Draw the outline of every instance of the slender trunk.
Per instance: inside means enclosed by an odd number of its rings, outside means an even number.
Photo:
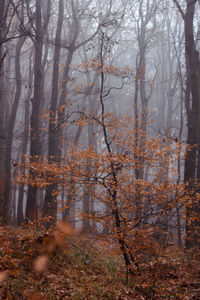
[[[30,118],[29,114],[30,110],[30,104],[29,102],[31,97],[32,91],[33,74],[32,65],[32,55],[30,55],[29,62],[29,75],[28,88],[28,92],[25,101],[25,118],[24,133],[22,147],[22,149],[21,160],[23,164],[25,156],[27,152],[27,151],[29,136],[29,126]],[[18,202],[17,215],[17,224],[20,225],[24,220],[23,208],[24,190],[25,187],[24,184],[21,184],[19,188]]]
[[[140,164],[137,153],[139,152],[140,144],[140,138],[141,138],[140,134],[139,117],[138,99],[140,88],[139,90],[139,85],[140,69],[140,65],[139,65],[137,60],[136,59],[137,72],[135,78],[135,83],[134,100],[135,118],[134,123],[135,121],[135,129],[134,146],[135,150],[134,151],[134,156],[136,161],[135,174],[135,178],[136,180],[143,179],[143,168],[142,168],[139,166],[137,166],[137,162],[139,162]],[[140,187],[136,187],[135,206],[135,217],[138,218],[140,217],[141,213],[141,202]]]
[[[109,141],[108,140],[108,135],[107,128],[105,120],[105,108],[103,100],[104,80],[105,80],[104,76],[104,72],[103,68],[104,64],[103,57],[103,49],[104,33],[102,33],[102,39],[100,51],[100,59],[101,67],[100,71],[101,77],[100,90],[99,97],[101,108],[101,123],[103,134],[105,145],[110,158],[110,166],[111,170],[112,182],[110,186],[108,187],[104,182],[104,186],[108,191],[109,201],[109,205],[111,208],[112,214],[114,218],[114,222],[116,231],[117,238],[119,245],[121,251],[126,265],[127,274],[132,273],[131,266],[130,252],[126,245],[124,236],[122,230],[118,204],[117,197],[118,199],[118,185],[117,174],[115,170],[114,165],[112,161],[112,152]]]
[[[36,34],[35,41],[34,74],[34,94],[32,102],[31,124],[30,147],[30,151],[31,161],[37,160],[40,154],[40,130],[39,126],[40,112],[40,105],[42,100],[43,92],[43,88],[42,83],[43,79],[42,68],[42,48],[43,50],[42,41],[43,36],[42,31],[42,23],[41,2],[40,0],[36,0]],[[26,214],[26,218],[31,219],[31,220],[37,218],[37,211],[36,198],[37,186],[29,186],[28,189],[27,201]],[[30,174],[34,177],[34,171]]]
[[[194,184],[196,175],[197,159],[197,146],[199,142],[200,122],[200,65],[199,54],[196,47],[194,36],[194,18],[196,1],[191,0],[187,0],[187,5],[185,17],[184,21],[185,27],[185,45],[187,80],[190,87],[190,91],[191,99],[188,94],[185,100],[188,122],[188,140],[187,138],[188,145],[192,147],[187,153],[185,160],[185,168],[184,179],[185,183],[189,184],[188,187],[192,188]],[[197,228],[197,222],[191,222],[191,218],[195,212],[199,212],[199,208],[198,208],[196,203],[193,203],[192,207],[187,206],[186,234],[187,235],[186,242],[186,247],[189,248],[193,247],[197,241],[197,237],[195,232]],[[190,101],[192,102],[190,106]]]
[[[64,116],[66,100],[67,81],[69,81],[69,77],[70,65],[73,57],[74,51],[74,42],[73,45],[71,49],[68,54],[65,65],[62,81],[62,90],[61,95],[59,100],[58,115],[57,127],[56,129],[54,128],[55,133],[53,133],[54,137],[52,142],[53,144],[53,149],[54,159],[53,157],[51,158],[55,160],[59,163],[61,163],[62,159],[62,148],[63,146],[62,141],[64,133],[64,121],[65,117]],[[55,221],[57,214],[57,201],[56,197],[58,189],[58,184],[56,183],[52,185],[47,186],[45,200],[43,208],[43,215],[50,215],[51,217],[53,222]],[[53,193],[56,196],[52,196]]]
[[[5,169],[6,175],[5,192],[4,199],[5,199],[3,207],[3,211],[6,222],[10,222],[11,212],[11,199],[10,195],[11,183],[11,164],[12,148],[14,129],[16,118],[18,108],[21,94],[21,82],[22,78],[21,75],[20,56],[21,50],[26,38],[22,37],[23,38],[19,39],[16,47],[15,65],[16,87],[16,91],[14,101],[12,107],[11,113],[9,119],[8,128],[6,136],[6,154]]]
[[[3,49],[3,34],[5,23],[4,25],[4,20],[3,15],[4,17],[5,0],[0,0],[0,216],[3,216],[3,209],[4,195],[5,165],[5,134],[4,113],[4,106],[3,91],[4,87],[3,85],[4,79],[3,74],[4,76],[4,71],[3,62],[5,57]]]
[[[197,148],[196,146],[198,138],[199,132],[199,126],[200,100],[200,67],[199,54],[196,48],[194,37],[194,29],[193,22],[194,18],[195,8],[196,1],[191,0],[187,0],[187,8],[185,16],[185,47],[187,75],[188,84],[190,87],[190,94],[186,96],[185,102],[188,120],[188,145],[192,146],[192,150],[188,152],[185,162],[185,182],[191,179],[195,178],[196,172]],[[190,105],[190,101],[193,103]],[[191,95],[191,98],[188,96]]]
[[[135,114],[134,118],[135,128],[135,134],[134,145],[135,149],[134,154],[135,159],[137,160],[137,155],[136,155],[138,147],[139,147],[139,117],[138,100],[139,87],[138,78],[139,71],[138,68],[138,64],[136,60],[137,72],[135,78],[135,83],[134,100],[134,108]],[[140,177],[140,173],[138,168],[136,166],[135,171],[135,175],[136,179],[139,179]]]
[[[59,10],[57,27],[56,34],[55,42],[54,57],[53,69],[52,80],[52,85],[51,98],[49,118],[49,125],[48,148],[48,158],[49,162],[57,161],[57,149],[56,145],[57,141],[57,133],[55,129],[58,94],[59,72],[60,54],[61,49],[60,47],[61,39],[61,35],[63,23],[64,9],[64,5],[63,0],[59,0]],[[57,210],[56,195],[54,196],[52,195],[55,190],[57,190],[57,184],[52,184],[54,185],[49,185],[46,189],[46,191],[43,209],[43,215],[50,215],[54,218],[56,218]]]
[[[181,249],[183,245],[182,239],[181,222],[181,212],[179,208],[180,203],[179,202],[176,194],[177,201],[176,199],[176,203],[177,207],[176,209],[177,225],[178,245]],[[179,139],[180,141],[182,137],[183,127],[183,97],[183,89],[181,86],[181,104],[180,113],[181,117],[180,122]],[[179,151],[178,158],[177,173],[178,171],[177,186],[178,186],[181,180],[181,154]],[[180,149],[179,150],[180,152]]]
[[[75,184],[73,178],[70,180],[69,187],[69,188],[67,196],[67,201],[62,202],[62,208],[63,206],[62,215],[63,219],[68,219],[68,221],[73,222],[75,217],[75,203],[73,197],[74,199],[75,191]],[[80,138],[83,127],[79,125],[75,136],[74,141],[73,143],[75,147],[77,146]]]
[[[96,133],[96,129],[93,121],[89,121],[88,128],[88,143],[90,148],[91,146],[92,150],[97,151],[97,146]],[[95,185],[91,185],[90,184],[88,193],[89,197],[89,212],[93,214],[94,216],[95,212],[95,204],[94,199],[95,189]],[[89,101],[89,113],[90,115],[94,115],[95,113],[95,102],[93,98],[92,97]],[[95,231],[96,227],[96,222],[95,224],[94,218],[91,222],[92,231]],[[90,163],[89,161],[89,167],[90,165],[91,161]]]

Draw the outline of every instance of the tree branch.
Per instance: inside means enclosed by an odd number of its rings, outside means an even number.
[[[185,14],[180,5],[178,1],[179,0],[171,0],[174,2],[178,9],[183,19],[184,21],[185,19]]]

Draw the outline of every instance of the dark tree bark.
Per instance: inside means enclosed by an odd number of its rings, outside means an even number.
[[[187,7],[184,21],[185,29],[185,48],[186,58],[187,78],[187,82],[189,91],[187,96],[185,100],[185,104],[187,113],[188,123],[188,136],[187,140],[188,144],[192,146],[191,152],[189,150],[185,160],[185,182],[190,181],[196,177],[197,151],[197,147],[195,145],[199,144],[200,122],[200,66],[199,53],[196,48],[196,45],[194,37],[194,25],[193,25],[195,10],[196,1],[191,0],[187,0]]]
[[[59,75],[60,52],[61,50],[60,46],[61,40],[61,35],[63,23],[64,11],[64,5],[63,0],[59,0],[59,9],[57,27],[55,40],[54,59],[53,65],[52,84],[51,96],[50,109],[49,117],[48,148],[48,158],[49,162],[57,161],[57,155],[58,155],[56,146],[57,140],[57,133],[55,129],[56,117],[58,97]],[[57,184],[52,184],[54,185],[49,185],[46,189],[46,193],[44,203],[43,211],[43,215],[49,214],[56,219],[57,204],[56,203],[56,197],[52,195],[53,191],[57,189]]]
[[[197,151],[200,140],[200,65],[199,52],[197,51],[195,39],[194,34],[194,18],[197,0],[186,0],[187,5],[186,7],[186,11],[184,12],[179,4],[178,0],[174,0],[181,14],[184,21],[185,45],[186,67],[186,87],[185,104],[187,115],[187,127],[188,131],[187,136],[187,142],[190,148],[187,152],[185,163],[184,180],[187,185],[188,189],[192,189],[194,185],[196,179],[200,172],[197,169],[198,165],[197,160]],[[186,247],[190,248],[194,246],[197,240],[195,232],[197,228],[197,222],[191,222],[190,218],[194,213],[199,211],[198,205],[194,203],[192,208],[187,206],[187,210],[186,217],[187,215],[186,226]]]
[[[197,169],[197,151],[198,147],[195,145],[199,145],[200,141],[200,66],[199,53],[196,48],[196,45],[194,35],[194,27],[193,23],[194,19],[196,1],[192,0],[187,0],[187,7],[185,17],[185,47],[187,66],[187,80],[189,80],[190,97],[186,98],[186,102],[188,123],[188,135],[187,142],[192,148],[189,150],[185,159],[185,170],[184,179],[186,183],[189,183],[189,187],[193,188],[194,178],[198,176],[200,173]],[[197,222],[192,222],[192,224],[190,219],[195,212],[200,211],[196,204],[194,204],[193,208],[189,207],[187,209],[187,217],[186,232],[187,236],[186,243],[186,247],[189,248],[194,247],[197,241],[196,230]],[[190,106],[190,100],[193,103]]]
[[[41,135],[41,131],[40,127],[41,123],[41,108],[43,107],[44,77],[44,71],[47,55],[46,50],[43,59],[43,44],[45,36],[48,26],[50,18],[51,6],[51,0],[49,0],[44,3],[39,0],[36,0],[35,19],[35,27],[34,31],[35,36],[34,43],[35,50],[34,57],[34,88],[33,93],[31,118],[30,123],[31,127],[30,142],[30,151],[31,161],[38,160],[41,153],[41,141],[40,139]],[[33,219],[37,218],[38,211],[37,210],[37,186],[29,186],[28,189],[27,201],[26,214],[26,219]],[[30,21],[34,19],[32,15]],[[34,177],[34,173],[30,174]],[[33,29],[34,27],[33,23],[32,25]]]
[[[26,37],[21,37],[18,41],[16,46],[15,61],[15,69],[16,85],[16,89],[14,101],[12,107],[11,113],[9,118],[8,127],[6,135],[6,147],[5,168],[6,177],[5,180],[5,190],[3,208],[3,215],[6,221],[6,222],[10,222],[11,214],[11,199],[10,195],[11,183],[11,164],[12,148],[14,129],[16,118],[18,108],[21,95],[21,90],[22,86],[21,83],[22,79],[21,75],[20,56],[21,50],[24,43],[26,39]]]
[[[76,12],[74,8],[74,1],[71,0],[73,17],[73,21],[70,27],[70,35],[69,40],[70,40],[68,48],[68,52],[63,72],[62,81],[62,88],[58,108],[57,108],[57,99],[53,101],[56,101],[53,105],[53,109],[57,109],[57,126],[52,123],[52,130],[54,130],[53,135],[53,139],[51,142],[51,150],[54,156],[52,156],[52,161],[55,160],[59,163],[61,162],[62,154],[62,146],[63,128],[63,124],[65,108],[65,103],[67,91],[67,84],[69,80],[70,65],[72,61],[73,56],[76,49],[75,44],[79,31],[79,22],[76,16]],[[49,186],[46,191],[45,199],[43,209],[43,216],[47,216],[50,215],[54,222],[56,218],[57,212],[57,205],[56,196],[52,196],[52,191],[56,195],[57,190],[59,185],[55,184]],[[58,128],[53,128],[53,125]],[[57,95],[58,97],[58,92]]]
[[[3,83],[4,79],[3,77],[4,73],[3,66],[3,61],[5,57],[5,54],[3,48],[3,41],[4,21],[4,17],[3,19],[4,14],[5,4],[5,0],[0,0],[0,216],[4,215],[3,214],[3,210],[4,192],[4,187],[5,167],[5,136],[4,115],[4,102],[2,92],[3,94]]]
[[[5,0],[0,0],[0,71],[3,63],[4,56],[3,51],[4,35],[3,33],[5,29],[5,21],[4,17],[5,7]]]
[[[98,29],[88,38],[77,44],[76,43],[79,34],[80,26],[80,20],[83,13],[81,9],[79,15],[77,13],[78,9],[75,5],[75,1],[71,0],[72,21],[69,25],[69,29],[70,33],[68,46],[67,47],[68,51],[63,72],[61,90],[61,94],[59,100],[58,107],[56,107],[57,101],[53,104],[52,108],[55,110],[56,108],[57,118],[57,126],[54,124],[50,124],[52,133],[53,139],[49,140],[49,146],[51,146],[51,150],[53,154],[51,160],[56,160],[59,164],[62,159],[62,140],[64,132],[64,128],[63,128],[65,117],[65,112],[67,93],[67,86],[70,79],[69,75],[71,62],[72,62],[73,56],[76,50],[91,40],[97,33]],[[56,196],[52,196],[52,191],[56,192],[58,188],[57,184],[49,186],[46,191],[45,199],[43,209],[43,215],[50,215],[55,220],[57,213],[57,207]],[[52,113],[51,112],[51,117],[52,115],[54,120],[56,114]]]
[[[42,21],[42,9],[40,0],[36,0],[36,11],[35,38],[34,47],[35,45],[34,70],[34,95],[32,101],[32,106],[31,119],[30,123],[31,125],[30,148],[30,152],[31,160],[33,161],[39,157],[40,153],[40,132],[39,123],[40,115],[39,117],[40,111],[40,107],[42,99],[43,93],[43,88],[42,84],[43,80],[42,67],[42,51],[43,47],[42,40],[43,42]],[[29,186],[28,189],[27,203],[26,212],[26,218],[30,219],[34,219],[37,217],[36,196],[37,186]]]

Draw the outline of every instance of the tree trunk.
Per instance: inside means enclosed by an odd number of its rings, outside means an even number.
[[[42,84],[43,80],[42,67],[42,51],[43,47],[42,42],[43,37],[42,30],[42,21],[41,2],[40,0],[36,0],[36,33],[35,42],[34,73],[34,95],[32,101],[31,125],[30,146],[30,151],[31,161],[33,162],[39,158],[40,152],[40,130],[39,126],[40,112],[40,105],[42,100],[43,92],[43,88]],[[33,220],[33,219],[37,218],[36,196],[37,188],[36,186],[29,186],[28,189],[27,201],[26,214],[26,218]],[[34,177],[34,173],[30,174]]]
[[[29,102],[31,97],[32,91],[33,72],[32,67],[32,52],[29,59],[29,75],[28,88],[28,92],[25,101],[25,118],[24,133],[22,145],[22,151],[21,158],[22,164],[24,161],[24,156],[26,155],[27,151],[29,136],[29,126],[30,118],[29,114],[30,108],[30,102]],[[17,215],[17,224],[20,225],[24,220],[23,208],[24,190],[24,184],[21,184],[19,188],[18,202]]]
[[[61,35],[63,23],[64,9],[63,0],[59,0],[59,10],[57,27],[56,34],[55,42],[54,57],[53,69],[52,82],[51,101],[50,105],[49,122],[48,148],[48,158],[49,162],[57,161],[57,155],[58,155],[56,146],[57,140],[57,133],[55,129],[56,117],[58,94],[59,70],[60,56],[60,51]],[[51,215],[55,219],[57,214],[57,210],[56,195],[54,196],[52,195],[54,190],[57,190],[57,184],[52,184],[54,185],[49,185],[46,189],[46,191],[43,209],[43,215]]]
[[[3,19],[5,4],[5,0],[0,0],[0,216],[3,216],[3,210],[4,192],[5,162],[5,134],[4,113],[4,102],[5,104],[3,97],[3,82],[4,80],[3,75],[4,71],[3,64],[4,57],[3,46],[3,39],[4,23],[4,19]]]
[[[11,199],[10,195],[11,183],[12,174],[11,176],[11,164],[12,148],[14,129],[16,118],[18,108],[21,95],[21,86],[22,88],[21,82],[22,78],[21,76],[20,55],[22,47],[27,37],[23,37],[18,40],[18,42],[16,47],[15,60],[15,67],[16,85],[16,89],[14,101],[12,107],[11,113],[9,118],[8,129],[6,135],[6,151],[5,170],[6,174],[5,191],[4,198],[3,213],[5,220],[9,223],[11,215]]]
[[[184,23],[185,25],[185,46],[187,79],[189,81],[191,100],[189,96],[185,98],[186,103],[188,123],[188,135],[187,142],[190,147],[191,145],[191,150],[188,151],[185,160],[185,166],[184,181],[189,184],[188,188],[192,188],[196,176],[197,158],[197,146],[200,140],[200,77],[200,67],[199,52],[197,51],[194,36],[194,24],[193,26],[194,18],[196,1],[191,0],[187,0],[187,6]],[[197,224],[195,221],[191,223],[190,219],[195,212],[200,210],[194,202],[193,208],[189,207],[187,208],[186,235],[187,235],[186,242],[186,247],[191,248],[197,242],[197,238],[195,233]],[[190,101],[192,102],[190,105]]]

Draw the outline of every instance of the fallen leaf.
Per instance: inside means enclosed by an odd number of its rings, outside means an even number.
[[[33,266],[35,271],[38,272],[43,272],[46,268],[48,261],[48,256],[44,255],[40,256],[38,256],[34,262]]]
[[[0,284],[2,284],[8,279],[9,273],[7,269],[6,271],[4,271],[0,272]]]
[[[45,300],[42,296],[33,292],[32,292],[27,295],[29,300],[43,300],[41,299]]]
[[[57,226],[59,230],[63,233],[67,235],[72,235],[73,231],[72,227],[66,222],[62,221],[60,221]]]

